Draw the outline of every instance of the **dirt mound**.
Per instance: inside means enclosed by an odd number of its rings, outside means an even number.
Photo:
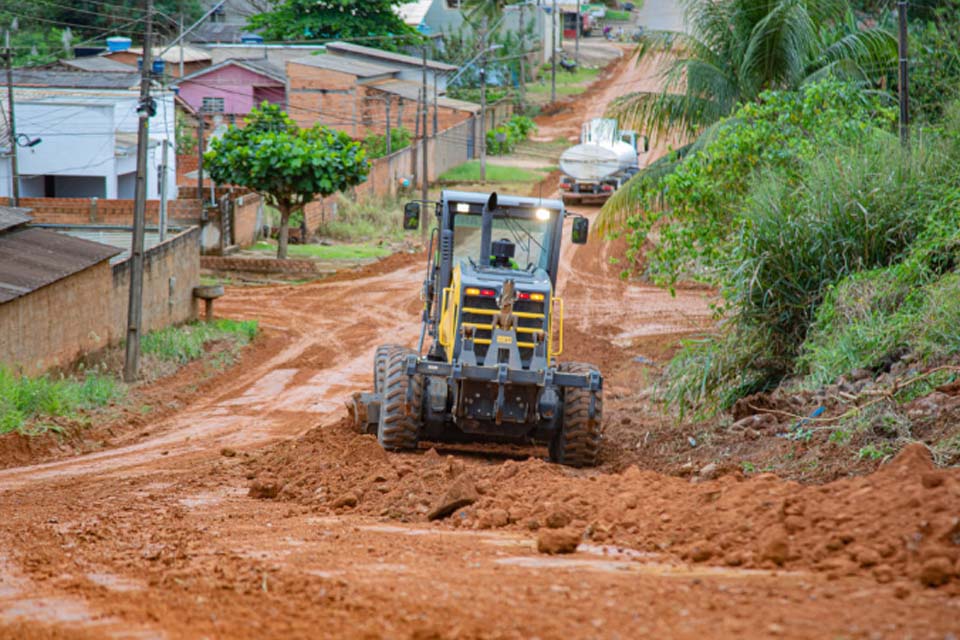
[[[569,470],[540,460],[479,461],[440,455],[432,449],[422,454],[386,454],[371,436],[353,435],[345,422],[333,427],[315,429],[298,440],[281,444],[250,464],[254,494],[262,494],[262,487],[276,484],[277,498],[296,501],[334,512],[351,511],[405,522],[426,520],[439,509],[446,526],[480,529],[505,528],[535,530],[572,527],[591,541],[671,554],[687,561],[750,567],[818,570],[832,577],[870,573],[882,584],[903,576],[923,584],[960,590],[960,470],[937,470],[923,445],[908,446],[897,458],[870,476],[842,480],[820,486],[804,486],[765,474],[746,479],[739,475],[724,476],[715,481],[696,483],[631,467],[619,475]],[[465,506],[444,511],[441,505],[451,489],[467,476],[475,493]]]

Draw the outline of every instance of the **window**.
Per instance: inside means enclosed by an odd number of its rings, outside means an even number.
[[[224,98],[220,97],[203,97],[202,102],[202,111],[205,113],[224,113]]]

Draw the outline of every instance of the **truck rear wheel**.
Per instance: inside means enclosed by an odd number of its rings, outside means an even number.
[[[412,350],[400,347],[386,350],[382,380],[383,384],[377,433],[378,440],[383,448],[389,450],[415,449],[418,444],[421,418],[422,378],[416,375],[411,378],[406,371],[406,361],[408,356],[414,354]],[[412,383],[412,403],[407,403],[408,387]]]
[[[549,455],[552,462],[574,467],[591,467],[596,465],[602,436],[602,390],[596,392],[594,417],[590,419],[589,414],[592,393],[588,389],[569,387],[564,390],[563,413],[561,428],[554,436],[549,445]],[[562,371],[580,374],[587,374],[597,370],[594,366],[582,363],[564,363],[559,366]]]

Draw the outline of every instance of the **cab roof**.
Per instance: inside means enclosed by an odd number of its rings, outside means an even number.
[[[498,207],[519,208],[544,208],[552,210],[564,211],[563,201],[555,199],[544,199],[536,197],[529,197],[510,195],[502,195],[497,192]],[[491,192],[473,192],[450,190],[444,190],[441,195],[442,201],[464,202],[481,206],[487,202]]]

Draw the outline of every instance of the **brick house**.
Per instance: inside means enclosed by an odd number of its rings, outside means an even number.
[[[361,138],[370,133],[385,133],[388,109],[392,126],[402,126],[411,132],[417,131],[416,117],[420,83],[401,79],[402,69],[392,65],[380,64],[340,55],[326,54],[293,59],[287,62],[288,91],[287,98],[289,115],[301,126],[323,125],[344,131],[355,138]],[[467,120],[480,110],[478,105],[437,95],[436,100],[439,131]],[[433,86],[428,84],[430,104],[429,124],[431,132],[433,125]]]

